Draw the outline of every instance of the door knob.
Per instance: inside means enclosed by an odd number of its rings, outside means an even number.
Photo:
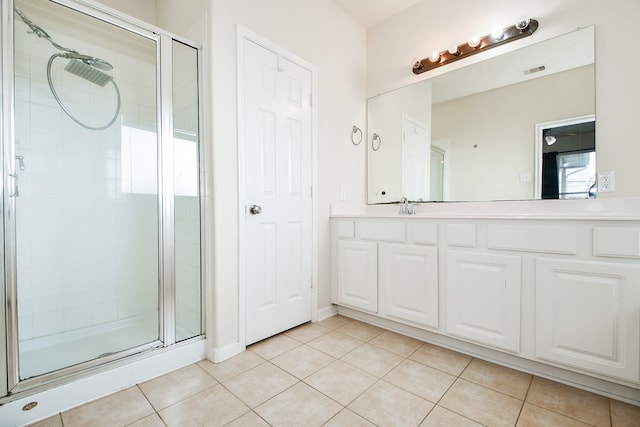
[[[257,205],[251,205],[249,208],[249,212],[253,215],[257,215],[261,213],[262,209],[261,206]]]

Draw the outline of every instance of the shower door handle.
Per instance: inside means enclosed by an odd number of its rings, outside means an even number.
[[[9,197],[19,197],[19,191],[18,182],[19,178],[17,173],[13,173],[15,174],[8,174],[9,176],[13,178],[12,186],[12,190],[9,195]]]
[[[249,212],[253,215],[257,215],[261,213],[262,209],[261,206],[257,205],[251,205],[249,208]]]

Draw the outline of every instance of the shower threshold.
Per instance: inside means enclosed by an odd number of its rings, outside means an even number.
[[[27,379],[100,358],[114,355],[118,352],[137,347],[142,343],[158,341],[158,326],[157,315],[145,315],[95,326],[23,341],[20,342],[20,379]]]

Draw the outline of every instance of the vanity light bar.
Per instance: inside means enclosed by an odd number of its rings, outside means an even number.
[[[537,30],[539,24],[537,20],[524,18],[512,26],[500,30],[494,31],[490,34],[480,37],[472,38],[469,42],[455,46],[440,52],[435,52],[429,57],[416,62],[413,66],[413,73],[418,75],[423,73],[473,55],[494,47],[523,38],[530,36]]]

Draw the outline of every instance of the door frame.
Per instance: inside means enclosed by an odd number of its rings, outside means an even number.
[[[238,297],[238,353],[246,349],[246,292],[247,288],[245,270],[247,266],[246,251],[246,207],[248,201],[246,197],[245,163],[246,159],[245,152],[246,139],[244,130],[245,120],[245,108],[244,103],[245,87],[244,68],[245,70],[244,41],[250,41],[282,57],[311,72],[311,173],[312,193],[311,202],[312,206],[311,225],[311,262],[312,284],[310,303],[311,303],[311,321],[316,322],[318,315],[317,301],[318,297],[318,247],[317,188],[317,106],[315,101],[317,90],[317,67],[278,45],[238,24],[237,29],[237,129],[238,151]]]

